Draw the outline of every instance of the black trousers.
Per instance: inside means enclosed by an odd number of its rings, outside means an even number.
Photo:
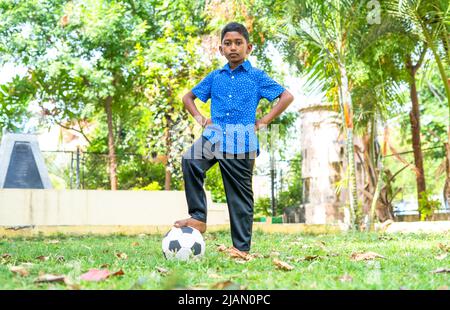
[[[216,144],[212,144],[203,136],[197,140],[193,144],[182,156],[182,166],[186,197],[190,216],[193,218],[206,223],[207,219],[207,204],[206,195],[203,186],[206,173],[214,164],[219,163],[226,196],[230,219],[231,236],[234,247],[242,251],[249,251],[251,244],[254,198],[253,200],[252,181],[252,177],[255,159],[255,152],[240,154],[225,154],[220,152],[220,146]]]

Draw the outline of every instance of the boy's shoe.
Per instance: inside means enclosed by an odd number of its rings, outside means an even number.
[[[189,226],[194,228],[198,230],[200,233],[204,233],[205,232],[207,227],[206,224],[206,223],[200,221],[192,218],[188,218],[188,219],[179,220],[174,223],[174,226],[178,228]]]

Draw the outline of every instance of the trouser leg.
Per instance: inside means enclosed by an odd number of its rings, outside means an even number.
[[[252,176],[254,164],[254,159],[244,158],[246,159],[232,159],[224,158],[218,160],[220,167],[226,195],[230,219],[230,223],[233,246],[239,250],[244,251],[249,251],[251,244],[252,227],[253,219],[253,207],[254,203],[252,187]]]
[[[206,173],[217,161],[217,160],[211,150],[211,142],[202,137],[195,141],[188,151],[183,154],[182,159],[182,168],[185,187],[185,193],[187,201],[189,214],[193,218],[206,223],[207,217],[207,201],[205,192],[203,186]]]

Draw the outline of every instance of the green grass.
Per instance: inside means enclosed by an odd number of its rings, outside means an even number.
[[[449,273],[432,273],[436,268],[450,268],[450,257],[442,258],[449,247],[450,234],[394,234],[390,235],[355,233],[325,235],[281,234],[254,233],[252,253],[260,253],[259,257],[247,262],[237,261],[216,250],[216,244],[230,245],[229,231],[205,234],[207,246],[205,257],[199,261],[182,262],[165,260],[160,249],[162,235],[118,236],[65,236],[22,238],[0,238],[0,289],[68,289],[64,283],[33,283],[41,273],[65,275],[82,289],[155,289],[194,288],[211,289],[225,286],[216,283],[230,281],[228,288],[267,289],[429,289],[446,288],[450,283]],[[80,280],[80,275],[92,268],[100,268],[106,264],[110,271],[123,270],[124,275],[112,277],[100,282],[89,282]],[[385,257],[367,261],[354,261],[349,258],[353,252],[373,251]],[[17,266],[24,263],[33,263],[27,266],[30,275],[23,277],[10,271],[10,266]],[[274,255],[279,259],[295,267],[291,272],[277,269],[273,262]],[[127,259],[118,259],[116,252],[127,253]],[[37,256],[49,256],[47,261],[38,260]],[[160,273],[156,267],[167,269],[167,274]],[[348,282],[340,279],[345,275],[352,277]],[[58,243],[48,242],[57,239]]]

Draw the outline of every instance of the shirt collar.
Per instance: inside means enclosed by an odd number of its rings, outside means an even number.
[[[234,69],[234,71],[241,67],[246,71],[248,72],[252,67],[252,66],[249,60],[245,60],[244,62]],[[227,64],[225,64],[221,70],[222,71],[226,70],[231,72],[231,70],[228,62]]]

